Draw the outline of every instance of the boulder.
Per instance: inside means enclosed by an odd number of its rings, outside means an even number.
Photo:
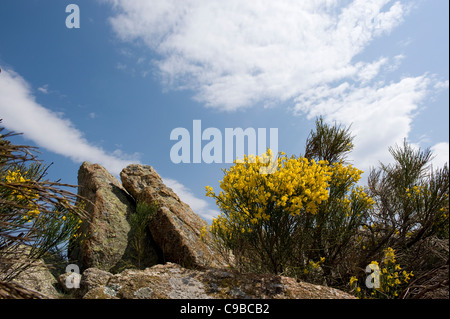
[[[106,284],[109,278],[113,276],[112,274],[106,271],[96,268],[89,268],[84,271],[82,275],[70,273],[66,273],[62,274],[58,277],[58,281],[60,285],[63,289],[65,293],[70,295],[74,298],[80,298],[84,296],[88,292],[99,286]],[[71,284],[71,287],[66,287],[67,280],[68,276],[77,276],[76,279],[78,282],[78,288]],[[72,283],[72,282],[69,278],[69,282]]]
[[[144,270],[136,270],[128,269],[119,274],[106,276],[102,272],[100,279],[95,277],[100,273],[96,271],[85,271],[82,281],[87,281],[91,283],[90,288],[82,298],[87,299],[355,299],[355,297],[337,289],[297,281],[292,278],[274,275],[262,274],[240,274],[230,270],[212,268],[200,270],[187,269],[173,263],[166,263],[153,266]]]
[[[202,235],[202,229],[210,226],[173,192],[173,190],[166,186],[156,171],[151,166],[134,164],[126,167],[120,174],[123,186],[137,201],[152,205],[157,204],[158,208],[149,225],[150,232],[155,242],[161,250],[165,262],[174,262],[189,268],[198,267],[224,267],[226,264],[222,257],[214,247],[212,238],[209,232]]]
[[[49,298],[58,298],[60,294],[56,289],[57,281],[50,271],[48,267],[41,258],[23,271],[18,274],[9,284],[18,289],[18,291],[28,291],[30,294],[30,298],[46,299]],[[0,281],[4,280],[2,274],[0,274]],[[22,298],[28,298],[27,296]],[[36,296],[31,296],[34,294]],[[4,283],[5,285],[8,283]]]
[[[29,268],[22,272],[12,281],[21,285],[26,288],[36,291],[51,298],[55,298],[59,296],[59,294],[55,287],[57,283],[56,278],[52,274],[47,266],[43,260],[39,260],[36,265]]]
[[[82,269],[94,267],[107,271],[116,272],[135,264],[133,257],[133,248],[130,244],[129,238],[131,229],[127,219],[136,209],[135,201],[122,186],[119,181],[100,165],[84,162],[81,166],[78,173],[78,194],[86,199],[85,208],[89,215],[89,220],[83,222],[81,228],[82,235],[75,241],[71,242],[69,250],[69,258]],[[150,266],[158,263],[158,257],[153,245],[147,244],[146,249],[144,266]]]
[[[19,296],[21,292],[25,293],[26,290],[29,290],[31,298],[40,298],[39,295],[43,298],[55,298],[59,296],[59,293],[56,288],[57,284],[57,280],[52,273],[54,269],[54,265],[46,263],[44,258],[36,259],[30,256],[31,247],[24,245],[16,245],[12,248],[15,254],[20,257],[12,264],[0,262],[0,281],[5,285],[10,284],[10,289],[17,287],[19,293],[18,298],[23,298]],[[7,254],[12,251],[2,251],[2,253]],[[15,297],[13,293],[11,297]]]

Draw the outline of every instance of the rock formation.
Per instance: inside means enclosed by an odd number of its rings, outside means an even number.
[[[218,267],[226,265],[220,254],[214,250],[212,243],[212,239],[209,234],[203,237],[201,235],[201,231],[203,227],[209,227],[205,221],[192,211],[190,207],[185,203],[169,188],[164,184],[161,178],[158,174],[151,166],[141,165],[129,165],[120,174],[123,186],[138,202],[143,202],[149,205],[156,203],[159,207],[149,226],[150,231],[155,242],[162,250],[164,261],[174,262],[189,268],[196,267],[214,266]]]
[[[47,298],[55,298],[59,296],[59,293],[55,287],[57,283],[53,270],[57,272],[56,266],[57,258],[51,258],[48,255],[38,259],[30,258],[31,252],[31,247],[22,244],[14,247],[15,252],[20,258],[13,264],[0,262],[0,299],[4,298],[34,298],[38,299]],[[13,292],[17,287],[17,297]],[[8,293],[12,296],[7,297]],[[28,297],[27,296],[28,289]]]
[[[7,274],[0,269],[0,299],[5,298],[14,298],[25,299],[30,298],[35,299],[57,298],[59,294],[55,287],[57,281],[46,264],[43,259],[39,259],[20,273],[11,281],[2,281],[6,278],[2,278]],[[17,290],[20,295],[14,296],[13,290]],[[27,263],[26,255],[24,253],[23,263]],[[13,294],[9,297],[7,296]]]
[[[121,185],[119,181],[100,165],[84,162],[81,166],[78,173],[79,195],[85,198],[85,210],[90,214],[90,220],[83,222],[81,229],[83,236],[75,242],[71,243],[68,257],[82,269],[93,267],[108,271],[116,271],[135,264],[132,257],[133,253],[133,247],[131,247],[129,237],[131,229],[128,220],[129,215],[135,212],[136,206],[134,200]],[[146,258],[144,265],[149,266],[158,263],[158,257],[155,249],[150,243],[146,248],[145,254]]]
[[[241,274],[228,269],[224,260],[216,249],[210,234],[201,231],[209,225],[201,218],[169,188],[163,182],[160,176],[151,166],[141,165],[129,165],[120,174],[122,184],[100,165],[84,162],[79,171],[79,194],[86,199],[86,210],[90,216],[89,220],[83,222],[82,231],[87,237],[80,242],[72,242],[69,253],[70,261],[80,266],[82,273],[79,289],[64,290],[76,298],[127,299],[242,298],[353,298],[352,296],[336,289],[299,282],[292,278],[263,274]],[[139,268],[132,256],[137,253],[130,248],[130,235],[134,232],[130,217],[138,213],[142,204],[155,208],[151,213],[151,219],[146,223],[148,240],[145,249],[146,262]],[[70,273],[59,275],[59,284],[63,287]]]
[[[202,270],[187,269],[173,263],[167,263],[163,265],[158,265],[142,270],[135,270],[129,269],[115,275],[94,269],[89,269],[84,272],[82,277],[80,291],[84,299],[255,299],[354,299],[354,297],[337,289],[299,282],[292,278],[274,275],[260,274],[241,274],[228,270],[211,268]]]

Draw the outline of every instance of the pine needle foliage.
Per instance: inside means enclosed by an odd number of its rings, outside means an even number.
[[[29,146],[15,144],[10,141],[16,134],[10,131],[3,135],[4,129],[0,127],[0,250],[1,280],[9,281],[18,276],[21,272],[34,265],[38,260],[46,255],[63,251],[67,246],[69,238],[75,236],[81,220],[86,218],[86,213],[83,208],[75,204],[79,196],[67,190],[76,186],[51,181],[46,179],[47,171],[49,167],[38,160],[35,154],[37,150]]]

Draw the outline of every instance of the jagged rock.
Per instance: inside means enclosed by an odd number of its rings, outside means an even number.
[[[66,273],[62,274],[58,277],[58,281],[61,287],[62,287],[66,294],[69,294],[76,298],[80,298],[84,296],[87,292],[92,290],[97,287],[105,284],[109,279],[113,275],[106,271],[96,268],[89,268],[84,271],[82,275],[78,274],[70,273]],[[78,287],[75,287],[72,280],[69,279],[70,287],[66,286],[68,276],[78,276],[74,278],[78,281]]]
[[[91,271],[83,273],[84,280],[99,284],[93,287],[84,295],[83,299],[230,299],[256,298],[261,299],[353,299],[356,298],[337,289],[296,281],[295,279],[281,276],[264,274],[241,274],[228,270],[210,268],[203,270],[187,269],[173,263],[153,266],[144,270],[136,270],[128,269],[119,274],[107,276],[103,275],[100,280],[95,277],[98,271]]]
[[[59,294],[55,287],[57,283],[56,278],[52,275],[50,271],[46,265],[43,260],[39,260],[28,268],[20,273],[18,276],[13,279],[11,283],[12,285],[16,284],[20,288],[24,290],[28,290],[31,294],[35,293],[36,296],[40,295],[42,296],[38,298],[57,298]],[[0,274],[0,281],[2,278]]]
[[[134,213],[136,208],[134,200],[126,191],[117,179],[112,176],[106,169],[99,165],[85,162],[81,165],[78,173],[79,195],[87,199],[84,209],[90,214],[90,220],[82,224],[82,232],[87,237],[81,236],[81,241],[71,243],[68,257],[82,269],[93,267],[108,271],[115,272],[133,264],[133,249],[130,244],[130,226],[127,219],[130,214]],[[159,260],[156,253],[149,243],[146,248],[146,259],[144,265],[149,266],[156,264]]]
[[[56,288],[57,281],[50,269],[52,266],[45,263],[44,259],[38,259],[30,258],[30,246],[19,245],[14,248],[20,257],[20,258],[15,264],[11,265],[0,263],[0,281],[5,281],[5,286],[8,281],[12,290],[15,286],[22,292],[29,290],[31,296],[34,294],[36,298],[56,298],[59,294]]]
[[[212,238],[209,233],[201,235],[202,227],[208,228],[207,222],[193,212],[191,208],[185,203],[168,187],[164,184],[161,178],[155,170],[150,166],[133,164],[123,169],[120,175],[124,188],[139,202],[143,202],[151,205],[156,202],[159,208],[153,217],[149,225],[150,232],[154,240],[162,251],[164,257],[164,261],[174,262],[190,268],[195,267],[221,267],[226,265],[222,257],[214,248]]]
[[[80,291],[81,295],[83,295],[87,292],[94,288],[107,282],[111,278],[112,274],[106,271],[94,268],[89,268],[83,272],[83,275],[80,282]]]
[[[83,232],[90,234],[79,247],[72,248],[69,257],[76,256],[84,268],[80,282],[80,287],[72,292],[72,297],[90,299],[162,299],[253,298],[352,298],[354,297],[336,289],[305,283],[299,283],[293,278],[264,274],[240,274],[224,268],[225,262],[215,247],[210,234],[201,231],[209,225],[196,214],[169,188],[165,185],[160,177],[152,167],[141,165],[130,165],[121,172],[122,185],[102,167],[96,164],[83,163],[79,172],[80,195],[87,198],[86,209],[90,214],[89,223],[83,223]],[[151,206],[156,202],[158,207],[148,224],[150,238],[156,243],[149,254],[153,256],[155,264],[142,270],[135,267],[121,271],[119,264],[125,265],[131,230],[126,217],[136,212],[136,202]],[[64,282],[68,274],[59,277],[60,283]],[[162,250],[163,259],[155,253]]]
[[[31,289],[49,297],[50,298],[54,298],[59,295],[55,287],[57,281],[48,268],[41,259],[37,264],[38,265],[28,268],[25,272],[20,273],[18,277],[14,279],[14,282],[21,284],[23,287]]]
[[[80,287],[76,287],[76,283],[78,283],[78,285],[81,278],[81,274],[69,272],[62,274],[58,276],[58,280],[59,288],[66,294],[72,294],[72,292],[76,291],[78,291],[74,289]],[[69,285],[71,286],[67,286],[67,283],[71,284]],[[91,269],[98,269],[96,268],[88,268]]]

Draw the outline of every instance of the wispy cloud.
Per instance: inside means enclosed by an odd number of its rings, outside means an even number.
[[[48,88],[48,84],[47,84],[43,85],[44,86],[38,88],[37,90],[42,93],[44,94],[48,94],[49,93]]]
[[[74,162],[79,163],[83,161],[88,161],[101,164],[117,177],[123,168],[132,163],[139,163],[139,154],[126,155],[119,149],[109,153],[89,142],[78,129],[76,129],[72,122],[38,104],[32,94],[32,89],[25,79],[15,72],[9,69],[3,69],[0,78],[0,116],[3,120],[2,125],[13,131],[24,133],[24,137],[33,141],[39,146],[57,154],[71,158]],[[175,179],[165,178],[164,182],[176,192],[192,209],[206,220],[210,221],[218,215],[217,211],[209,209],[208,204],[205,200],[198,198],[185,186]],[[97,115],[92,112],[88,115],[94,119]]]
[[[280,1],[258,0],[246,2],[238,1],[170,1],[110,0],[116,10],[116,15],[110,19],[112,27],[120,38],[126,41],[140,40],[163,57],[155,62],[162,79],[166,84],[175,88],[188,88],[195,91],[195,98],[209,106],[231,111],[243,107],[247,107],[267,99],[281,102],[296,97],[306,89],[352,77],[362,77],[363,82],[372,79],[387,59],[380,59],[374,62],[354,62],[354,58],[375,38],[388,33],[402,21],[406,10],[400,2],[392,3],[386,0],[370,1],[353,1],[345,7],[339,7],[337,1]]]
[[[24,137],[33,141],[40,147],[44,148],[50,151],[70,158],[75,162],[90,161],[100,163],[113,173],[118,175],[124,166],[130,163],[138,161],[136,157],[117,152],[110,154],[89,142],[83,135],[83,133],[76,128],[71,121],[37,103],[32,93],[32,89],[25,79],[11,69],[3,69],[0,78],[0,115],[3,120],[2,124],[9,129],[18,132],[24,133]]]
[[[105,0],[113,6],[115,15],[110,18],[111,27],[122,41],[143,43],[160,57],[156,60],[152,54],[153,62],[161,81],[169,89],[188,89],[194,91],[194,98],[208,107],[231,111],[249,107],[288,102],[294,114],[306,114],[310,117],[323,114],[328,121],[337,121],[347,125],[352,123],[353,132],[357,137],[354,159],[363,169],[389,158],[388,147],[407,138],[415,115],[432,90],[448,89],[448,81],[437,81],[434,75],[426,73],[406,76],[386,83],[380,75],[396,71],[405,57],[404,46],[399,47],[400,52],[393,56],[380,56],[371,61],[360,60],[361,54],[377,38],[385,37],[400,24],[415,7],[408,1],[373,0],[369,1],[357,0],[342,2],[331,0],[299,1],[281,1],[259,0],[243,2],[238,0],[220,1],[189,0],[181,2],[174,0],[148,2],[139,0]],[[404,40],[408,42],[414,41],[411,37]]]
[[[449,143],[447,142],[443,142],[437,144],[430,148],[432,152],[435,156],[432,162],[434,168],[442,167],[445,163],[449,164]]]
[[[117,63],[116,68],[119,70],[125,70],[127,69],[127,65],[122,63]]]
[[[437,81],[434,86],[434,88],[439,90],[442,89],[448,89],[449,87],[449,80],[445,80],[447,81]]]
[[[367,86],[356,86],[346,82],[336,88],[332,88],[325,86],[306,92],[296,99],[296,105],[293,111],[305,113],[310,117],[324,114],[329,122],[335,121],[347,125],[352,125],[351,130],[355,137],[355,149],[351,156],[361,169],[367,170],[371,166],[377,166],[379,161],[388,162],[391,158],[387,147],[402,143],[403,139],[408,136],[411,129],[411,123],[418,110],[418,106],[426,96],[431,81],[423,75],[415,78],[406,78],[396,83]]]

